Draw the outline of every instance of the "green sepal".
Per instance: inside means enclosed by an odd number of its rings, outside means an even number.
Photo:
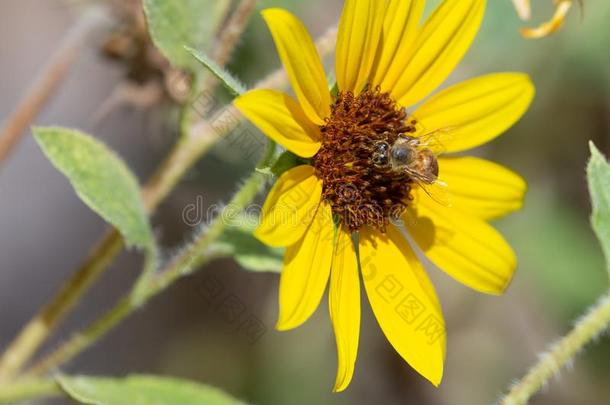
[[[281,154],[277,160],[272,166],[270,170],[274,175],[278,177],[287,171],[295,167],[306,164],[310,163],[308,159],[302,158],[289,151],[286,151]]]

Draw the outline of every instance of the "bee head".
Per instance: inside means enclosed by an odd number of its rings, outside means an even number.
[[[389,163],[389,155],[390,145],[384,141],[380,141],[375,144],[374,150],[371,156],[371,160],[374,165],[378,167],[386,167]]]

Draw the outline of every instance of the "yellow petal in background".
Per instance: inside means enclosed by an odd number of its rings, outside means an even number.
[[[499,218],[521,208],[527,188],[527,184],[523,178],[505,167],[489,161],[472,157],[456,157],[454,158],[439,158],[439,164],[440,178],[446,183],[452,206],[458,209],[481,219],[488,220]]]
[[[385,12],[387,5],[385,1],[375,0],[346,0],[340,22],[337,41],[335,66],[338,86],[341,91],[351,91],[357,94],[362,90],[369,80],[371,75],[381,37]]]
[[[425,4],[425,0],[390,0],[384,22],[381,48],[379,52],[379,58],[376,66],[374,72],[373,86],[380,85],[382,92],[390,92],[398,80],[404,72],[414,48],[414,44],[417,38],[419,23],[422,16]]]
[[[405,239],[395,227],[389,225],[387,236],[379,234],[375,231],[363,230],[360,237],[360,259],[366,292],[376,318],[386,337],[398,353],[418,372],[438,387],[442,378],[446,336],[443,317],[433,288],[415,255]]]
[[[305,115],[299,104],[286,94],[272,90],[255,90],[246,93],[235,100],[234,105],[255,125],[267,136],[288,150],[302,157],[309,158],[316,154],[321,145],[319,138],[319,130]]]
[[[421,29],[415,46],[415,50],[408,63],[401,71],[401,76],[392,91],[392,95],[403,106],[408,107],[413,105],[428,95],[446,79],[460,61],[469,48],[478,31],[485,9],[486,0],[445,0],[435,11]]]
[[[512,0],[515,7],[519,16],[522,20],[526,20],[530,18],[531,16],[531,7],[530,0]]]
[[[446,152],[458,152],[478,146],[490,141],[507,130],[521,118],[530,105],[535,93],[534,87],[527,74],[517,73],[497,73],[476,78],[454,85],[439,93],[423,104],[414,114],[426,133],[439,130],[438,137]]]
[[[308,319],[318,306],[328,283],[333,255],[333,226],[331,208],[323,202],[319,207],[313,221],[300,241],[293,245],[288,247],[285,254],[284,265],[280,280],[279,299],[280,313],[277,325],[277,330],[288,330],[298,327]]]
[[[309,34],[299,19],[292,14],[282,9],[267,9],[262,12],[263,16],[267,23],[275,42],[279,54],[290,79],[294,91],[306,115],[317,125],[324,125],[324,119],[330,115],[331,100],[325,73],[319,55]]]
[[[329,294],[329,308],[337,345],[338,367],[334,391],[340,392],[346,389],[352,379],[357,355],[360,330],[360,282],[355,250],[349,233],[341,229],[338,234],[333,256]]]
[[[404,217],[405,225],[416,242],[428,258],[441,269],[460,282],[480,292],[491,294],[502,294],[510,282],[516,266],[516,258],[512,249],[501,235],[491,226],[482,220],[452,207],[445,207],[432,200],[423,193],[419,193],[416,205],[416,217],[415,210],[408,210]]]
[[[286,172],[279,178],[267,197],[261,213],[261,223],[254,234],[259,240],[268,245],[278,247],[283,247],[291,245],[299,241],[311,223],[321,201],[322,193],[322,183],[314,174],[314,167],[306,165],[293,168]]]
[[[556,2],[557,6],[555,12],[550,20],[534,28],[522,28],[521,31],[522,35],[527,38],[543,38],[555,32],[562,26],[567,15],[572,5],[573,0],[561,0]]]

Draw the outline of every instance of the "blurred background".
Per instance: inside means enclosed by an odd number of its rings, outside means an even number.
[[[276,332],[278,274],[245,272],[230,259],[217,262],[175,285],[63,369],[67,373],[116,375],[147,373],[183,377],[215,385],[252,404],[370,404],[468,405],[492,403],[512,380],[521,376],[547,345],[569,330],[573,322],[608,286],[602,254],[588,223],[590,208],[584,173],[590,139],[606,154],[610,151],[610,1],[586,0],[583,11],[576,6],[563,29],[546,40],[525,40],[517,33],[521,24],[509,0],[490,1],[481,32],[468,54],[448,83],[490,72],[520,70],[532,75],[538,94],[527,115],[505,135],[475,153],[509,166],[527,178],[529,189],[524,210],[497,223],[519,255],[519,267],[507,294],[497,298],[474,293],[429,265],[447,320],[448,344],[445,376],[441,388],[435,389],[400,359],[383,337],[364,297],[362,333],[355,378],[345,394],[331,394],[336,364],[335,344],[325,299],[311,321],[291,332]],[[0,169],[0,347],[7,345],[28,318],[55,293],[107,226],[76,197],[67,180],[52,167],[28,133]],[[125,16],[138,9],[137,1],[111,1],[115,12],[88,36],[64,84],[34,123],[74,127],[92,133],[119,153],[144,182],[176,140],[177,108],[171,98],[153,92],[130,103],[116,102],[116,94],[126,82],[143,84],[160,74],[155,69],[139,71],[114,54],[108,42],[130,22]],[[48,0],[0,0],[0,117],[7,117],[64,40],[82,18],[84,1]],[[256,157],[245,159],[223,142],[194,168],[159,209],[153,219],[157,234],[168,255],[188,239],[193,228],[182,220],[182,211],[190,204],[226,201],[236,184],[253,167]],[[610,338],[597,341],[531,403],[536,404],[574,404],[607,405],[610,401]],[[43,350],[49,350],[124,295],[140,268],[140,257],[132,252],[123,253]],[[256,12],[229,68],[249,85],[280,66],[270,35]],[[257,7],[282,6],[298,14],[316,37],[339,19],[342,0],[279,1],[261,0]],[[552,14],[552,1],[536,3],[535,19],[543,20]],[[228,316],[223,306],[229,299],[244,308],[238,320]],[[246,319],[256,320],[261,327],[255,337],[238,326]],[[60,400],[44,400],[43,404],[65,403]]]

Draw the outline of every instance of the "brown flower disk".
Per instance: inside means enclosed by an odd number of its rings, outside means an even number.
[[[372,155],[381,141],[392,145],[400,135],[415,132],[415,127],[407,122],[407,113],[386,93],[381,93],[379,89],[363,91],[357,98],[350,92],[339,93],[331,109],[331,116],[321,128],[322,147],[313,159],[316,174],[323,182],[323,199],[330,204],[334,215],[353,232],[358,231],[364,225],[372,226],[383,232],[391,219],[398,219],[405,209],[409,200],[413,182],[408,174],[380,169],[371,162]]]

